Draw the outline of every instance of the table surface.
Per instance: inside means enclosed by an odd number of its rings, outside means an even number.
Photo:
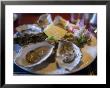
[[[18,17],[20,18],[15,21],[14,22],[14,32],[16,32],[15,29],[17,26],[25,24],[32,24],[36,23],[36,22],[38,18],[40,14],[41,16],[40,12],[39,14],[32,14],[28,13],[30,14],[21,14],[23,15],[19,14],[20,16]],[[90,65],[83,69],[77,72],[69,74],[70,75],[97,75],[97,57]],[[26,71],[20,68],[16,65],[14,63],[14,74],[33,74],[31,73]],[[70,18],[70,14],[68,13],[65,14],[61,13],[63,14],[59,13],[61,14],[55,13],[57,14],[52,14],[52,18],[53,20],[56,15],[60,15],[61,16],[67,20],[71,19]]]

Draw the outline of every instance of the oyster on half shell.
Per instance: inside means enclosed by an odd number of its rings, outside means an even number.
[[[82,54],[79,48],[80,47],[78,47],[74,44],[71,42],[63,40],[62,39],[59,43],[56,55],[57,57],[57,59],[56,60],[59,66],[66,69],[70,71],[76,67],[80,61],[82,56]]]
[[[58,46],[57,55],[58,56],[62,58],[64,63],[69,63],[74,60],[75,54],[74,52],[74,48],[72,42],[61,40],[63,41],[60,41]]]
[[[47,60],[50,55],[52,54],[54,46],[46,42],[40,42],[42,43],[32,44],[31,44],[24,48],[22,50],[20,53],[21,54],[17,57],[15,57],[14,61],[16,65],[19,65],[21,67],[32,67],[40,64],[44,62],[43,61]]]

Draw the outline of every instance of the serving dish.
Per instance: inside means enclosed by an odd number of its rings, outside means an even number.
[[[38,25],[40,24],[34,25],[36,24],[32,24],[22,25],[16,28],[17,32],[14,35],[14,63],[21,68],[32,73],[37,74],[66,74],[73,73],[79,71],[88,66],[94,61],[97,55],[97,40],[95,36],[90,32],[89,33],[89,38],[86,39],[86,37],[84,33],[88,34],[88,31],[85,32],[85,27],[81,27],[81,29],[77,26],[70,23],[61,17],[56,17],[54,22],[48,22],[48,24],[45,23],[45,25],[42,24],[43,28]],[[45,57],[41,58],[41,61],[35,63],[27,66],[25,64],[25,66],[23,65],[22,61],[26,56],[27,53],[37,48],[46,45],[50,48],[50,52]],[[57,56],[58,46],[58,45],[62,40],[64,41],[71,42],[74,50],[73,56],[74,54],[77,55],[73,58],[74,60],[70,63],[65,63],[61,64],[62,60]],[[73,28],[71,27],[78,28],[73,31],[69,30],[69,33],[68,30],[69,29]],[[47,22],[49,18],[47,19],[46,17],[45,21]],[[49,17],[51,17],[50,15]],[[66,38],[65,36],[66,34]],[[57,45],[57,49],[56,47]],[[21,59],[21,63],[20,61]],[[70,26],[67,26],[68,25]],[[21,64],[22,63],[22,66]]]

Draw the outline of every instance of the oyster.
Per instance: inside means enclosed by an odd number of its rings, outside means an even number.
[[[60,41],[58,47],[56,55],[57,56],[56,59],[58,68],[61,67],[59,68],[64,68],[65,70],[72,71],[79,63],[81,59],[82,55],[81,51],[80,51],[79,47],[78,47],[74,44],[71,42],[63,40],[64,41]]]
[[[59,56],[64,60],[61,60],[65,63],[69,63],[73,61],[75,56],[74,49],[72,42],[66,41],[62,40],[64,41],[60,41],[58,46],[57,55],[58,56]]]
[[[41,28],[36,24],[29,24],[28,23],[27,28],[24,32],[23,30],[23,33],[30,34],[35,34],[42,33],[43,32]]]
[[[41,28],[36,24],[23,24],[25,25],[21,25],[17,27],[16,26],[16,31],[20,33],[35,34],[37,34],[43,32]]]
[[[48,52],[48,48],[49,49],[47,46],[44,46],[37,48],[31,51],[26,54],[26,59],[28,63],[34,63],[40,61],[41,58],[45,57]]]
[[[60,16],[56,16],[53,23],[55,24],[53,25],[56,25],[60,27],[65,29],[65,28],[68,24],[69,22],[65,20],[65,19]]]
[[[46,27],[50,24],[52,23],[52,19],[51,14],[42,14],[37,21],[37,23],[41,28],[45,28]]]
[[[44,61],[48,59],[48,57],[52,54],[54,46],[46,42],[40,42],[42,43],[33,44],[29,45],[26,47],[21,50],[23,51],[21,51],[19,56],[15,58],[14,62],[15,62],[16,65],[23,67],[32,67],[40,64]]]

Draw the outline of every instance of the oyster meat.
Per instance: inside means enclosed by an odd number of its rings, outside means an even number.
[[[56,56],[57,56],[56,59],[56,64],[58,68],[65,69],[67,71],[72,71],[79,63],[81,59],[82,55],[82,54],[79,47],[76,46],[76,45],[69,41],[65,40],[59,42],[57,51]]]
[[[65,63],[69,63],[73,61],[75,56],[74,49],[72,42],[62,40],[62,41],[59,42],[57,53],[57,56],[62,58],[62,61]]]
[[[47,46],[43,46],[43,47],[36,48],[36,49],[31,51],[27,53],[26,58],[27,62],[30,63],[34,63],[40,61],[41,58],[45,57],[48,52],[49,48]]]

